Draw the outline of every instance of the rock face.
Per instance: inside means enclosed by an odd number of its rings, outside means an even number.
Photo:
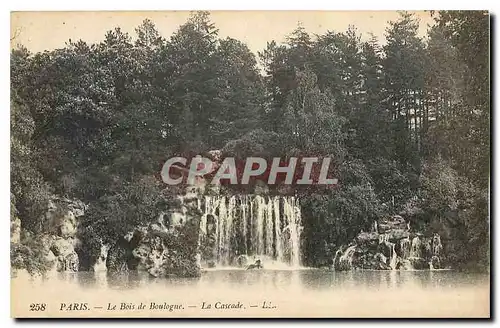
[[[199,244],[199,230],[201,213],[198,208],[198,195],[196,190],[189,189],[185,194],[177,197],[176,204],[160,215],[157,221],[147,226],[139,227],[130,232],[109,249],[107,254],[106,267],[111,272],[132,270],[145,271],[154,277],[178,276],[183,277],[196,277],[201,275]]]
[[[179,276],[182,277],[197,277],[201,274],[198,258],[198,226],[194,218],[192,222],[188,222],[185,226],[160,229],[156,226],[152,225],[146,228],[137,228],[132,234],[132,238],[124,238],[109,249],[106,263],[107,271],[114,272],[133,270],[145,271],[154,277]]]
[[[366,269],[379,270],[391,270],[434,269],[441,268],[441,260],[443,248],[440,237],[437,233],[429,237],[425,237],[420,233],[411,231],[410,225],[400,216],[393,216],[393,217],[375,222],[370,232],[360,232],[353,242],[348,245],[340,247],[336,252],[333,264],[336,270]]]
[[[100,236],[85,230],[82,218],[88,208],[83,202],[55,196],[51,197],[47,205],[47,210],[40,222],[43,222],[37,235],[21,229],[21,220],[11,217],[11,243],[14,247],[11,251],[11,263],[16,263],[16,269],[26,267],[26,263],[23,259],[35,250],[40,261],[40,271],[66,271],[70,272],[83,271],[104,271],[115,272],[127,270],[147,271],[153,277],[175,276],[186,277],[200,276],[201,271],[199,243],[201,211],[199,209],[206,184],[204,179],[199,179],[196,185],[185,188],[172,200],[165,200],[168,204],[159,215],[156,222],[135,227],[124,236],[112,241],[106,240],[107,244],[103,244]],[[36,266],[30,264],[30,268]]]
[[[52,197],[49,202],[45,220],[46,224],[44,231],[43,244],[47,252],[46,258],[53,261],[54,269],[58,271],[70,271],[75,272],[79,270],[79,259],[75,249],[78,245],[79,241],[77,237],[78,219],[85,214],[86,206],[83,202],[76,200],[71,200],[64,198]]]
[[[47,211],[41,221],[38,234],[22,229],[20,219],[16,218],[11,221],[11,262],[13,270],[25,269],[31,273],[38,273],[47,271],[52,272],[57,271],[61,272],[66,271],[75,272],[80,270],[80,261],[76,249],[80,242],[77,236],[78,232],[78,221],[85,214],[86,205],[78,200],[73,200],[52,196],[47,205]]]
[[[55,197],[50,200],[45,219],[45,224],[41,238],[46,260],[52,264],[52,271],[104,271],[115,272],[133,270],[145,271],[155,277],[176,276],[191,277],[200,275],[199,234],[200,219],[201,214],[198,209],[199,203],[199,196],[203,186],[194,186],[186,189],[184,194],[178,196],[167,209],[160,214],[157,221],[145,226],[138,226],[111,244],[99,244],[99,240],[89,243],[85,239],[83,244],[78,237],[84,236],[84,232],[79,224],[79,219],[85,214],[86,206],[82,202]],[[12,222],[11,239],[18,240],[16,222]]]

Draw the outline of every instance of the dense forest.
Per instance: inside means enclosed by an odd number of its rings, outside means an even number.
[[[24,230],[25,255],[33,262],[37,257],[37,235],[40,231],[48,198],[54,194],[90,203],[85,219],[88,242],[117,238],[138,223],[154,219],[163,195],[172,192],[156,179],[164,159],[181,154],[196,154],[220,148],[225,155],[277,157],[304,155],[327,156],[333,158],[339,184],[336,188],[307,190],[301,196],[304,225],[303,261],[306,265],[321,266],[331,261],[336,248],[350,240],[362,229],[369,229],[374,219],[400,213],[415,227],[443,234],[449,260],[457,268],[489,268],[490,89],[489,44],[489,15],[478,11],[444,11],[433,13],[435,21],[424,38],[418,35],[418,20],[411,13],[401,12],[398,21],[389,22],[384,44],[374,37],[365,42],[354,26],[343,32],[329,31],[320,35],[311,35],[300,25],[288,35],[284,43],[269,40],[266,48],[254,55],[244,43],[231,38],[221,38],[208,12],[195,12],[169,39],[161,35],[151,20],[145,20],[132,36],[117,28],[106,33],[102,42],[94,44],[69,40],[64,48],[34,54],[21,45],[11,51],[11,219],[18,216]]]

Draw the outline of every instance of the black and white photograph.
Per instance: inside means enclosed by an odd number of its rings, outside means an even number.
[[[490,88],[490,14],[487,10],[357,11],[12,11],[10,15],[10,311],[15,318],[491,318],[490,162],[491,155]]]

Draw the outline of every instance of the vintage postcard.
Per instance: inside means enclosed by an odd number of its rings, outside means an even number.
[[[114,12],[11,12],[10,94],[11,200],[11,317],[22,318],[490,318],[490,17],[487,11],[181,11]]]

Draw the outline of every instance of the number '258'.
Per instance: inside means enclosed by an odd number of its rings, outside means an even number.
[[[31,304],[30,305],[30,311],[45,311],[46,307],[46,304],[44,303],[33,303]]]

